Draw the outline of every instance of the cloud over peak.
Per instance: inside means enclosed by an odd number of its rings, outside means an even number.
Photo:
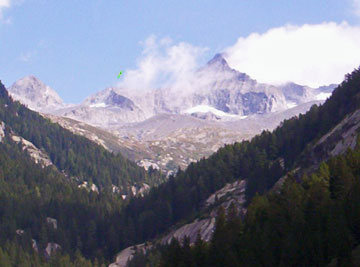
[[[313,25],[307,24],[299,26],[295,25],[288,25],[270,29],[264,33],[253,33],[246,37],[240,37],[234,45],[224,49],[223,54],[230,67],[247,74],[261,82],[275,85],[290,82],[316,87],[342,82],[345,74],[360,66],[360,27],[350,25],[346,22],[341,23],[329,22],[319,24]],[[158,88],[171,88],[184,93],[196,86],[205,85],[220,75],[216,73],[203,77],[196,76],[196,72],[199,68],[199,63],[206,53],[207,48],[197,47],[185,42],[174,43],[170,38],[159,39],[154,36],[151,36],[143,42],[144,49],[138,61],[137,68],[125,71],[123,80],[117,84],[121,88],[125,88],[132,92],[142,92]]]
[[[327,84],[336,83],[340,83],[346,73],[351,71],[360,65],[360,27],[356,26],[351,26],[345,22],[339,24],[332,22],[326,22],[321,24],[313,25],[306,24],[301,26],[291,25],[271,29],[262,34],[254,33],[246,37],[240,37],[234,45],[225,49],[226,58],[231,67],[248,74],[261,82],[276,84],[282,83],[290,81],[315,87]]]
[[[181,42],[176,44],[169,38],[158,39],[154,36],[151,36],[143,43],[144,47],[141,58],[139,59],[137,69],[127,70],[124,74],[124,80],[118,84],[120,87],[124,87],[136,91],[142,91],[162,87],[173,87],[180,82],[184,85],[183,82],[189,81],[189,78],[198,66],[198,60],[207,49],[205,48],[197,47],[187,43]]]

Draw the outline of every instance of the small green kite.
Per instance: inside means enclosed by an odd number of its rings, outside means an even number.
[[[117,77],[119,79],[121,74],[122,74],[121,70],[119,74]]]

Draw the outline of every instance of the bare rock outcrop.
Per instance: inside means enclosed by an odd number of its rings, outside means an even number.
[[[62,249],[60,245],[56,243],[48,243],[44,251],[45,258],[49,259],[51,256],[53,254],[61,250]]]
[[[2,140],[5,136],[5,123],[1,121],[0,124],[0,142],[2,142]]]
[[[211,238],[215,229],[215,222],[218,208],[221,206],[227,210],[233,202],[240,215],[246,214],[246,209],[242,206],[245,202],[245,194],[246,180],[235,181],[235,182],[226,184],[223,188],[217,191],[206,200],[203,206],[203,211],[207,210],[208,215],[201,219],[197,219],[191,222],[171,231],[163,237],[158,239],[153,243],[169,244],[174,237],[181,242],[186,237],[190,238],[190,244],[193,245],[200,234],[201,240],[208,242]],[[140,244],[135,246],[129,247],[121,251],[116,258],[116,262],[112,263],[109,267],[125,267],[127,262],[132,258],[137,249],[143,250],[144,252],[153,246],[150,244]]]
[[[49,217],[47,217],[46,220],[47,224],[51,226],[52,226],[52,227],[55,231],[58,227],[58,224],[56,219]]]
[[[46,167],[54,164],[51,161],[49,156],[44,152],[35,146],[34,144],[20,136],[12,135],[12,140],[17,143],[21,143],[23,151],[27,150],[27,152],[34,161],[35,163],[39,164],[43,167]]]
[[[357,143],[357,138],[360,132],[360,109],[349,115],[343,120],[327,134],[325,135],[316,143],[311,152],[311,160],[315,162],[320,162],[334,156],[342,154],[348,149],[354,149]]]

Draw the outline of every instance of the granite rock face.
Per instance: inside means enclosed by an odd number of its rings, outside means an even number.
[[[137,250],[145,251],[152,248],[154,244],[170,244],[172,239],[175,238],[181,242],[186,237],[188,237],[192,246],[194,244],[199,236],[204,241],[209,242],[215,229],[215,222],[218,208],[222,206],[226,212],[232,203],[235,207],[240,215],[245,215],[246,209],[242,206],[245,202],[245,190],[246,184],[245,180],[239,180],[232,183],[228,183],[221,189],[217,191],[206,200],[203,206],[203,211],[208,210],[202,219],[196,219],[181,226],[156,240],[151,243],[149,242],[129,247],[121,251],[116,257],[116,261],[108,267],[125,267],[127,262],[131,259]]]
[[[11,95],[14,99],[19,101],[25,105],[29,108],[36,111],[51,111],[63,108],[66,106],[63,101],[55,91],[44,83],[34,76],[29,76],[21,79],[14,83],[8,90]]]
[[[126,88],[118,87],[111,87],[86,98],[81,104],[75,105],[65,104],[55,91],[33,76],[26,77],[16,82],[8,89],[12,96],[32,109],[41,112],[70,118],[107,129],[117,125],[140,122],[160,114],[188,114],[188,111],[198,107],[208,107],[207,111],[217,116],[214,117],[196,114],[198,118],[214,119],[215,121],[224,120],[235,120],[245,116],[282,111],[295,106],[314,100],[324,100],[332,91],[336,85],[321,87],[316,89],[292,83],[276,86],[260,83],[245,74],[231,68],[222,54],[217,54],[212,60],[189,76],[184,86],[170,85],[165,88],[155,88],[142,91],[132,91]]]

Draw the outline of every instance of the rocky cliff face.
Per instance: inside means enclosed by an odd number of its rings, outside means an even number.
[[[247,75],[231,68],[221,54],[217,54],[214,58],[188,78],[188,83],[180,88],[174,85],[174,87],[153,89],[145,92],[135,92],[122,88],[108,88],[89,97],[81,104],[71,106],[65,105],[56,92],[33,76],[26,77],[18,81],[8,89],[14,98],[27,105],[34,110],[67,117],[87,123],[91,125],[107,128],[128,123],[140,122],[160,114],[191,114],[190,110],[197,110],[195,115],[199,118],[204,118],[208,120],[235,120],[245,116],[257,114],[265,114],[284,110],[314,100],[325,100],[334,88],[334,85],[316,89],[291,83],[280,86],[259,83]],[[209,113],[206,117],[202,113]]]
[[[11,95],[14,99],[19,101],[25,105],[29,108],[36,111],[46,111],[50,112],[65,107],[65,105],[63,101],[55,91],[35,77],[33,76],[29,76],[21,79],[14,83],[8,90]]]
[[[120,125],[129,122],[136,122],[141,121],[147,118],[145,114],[132,100],[117,93],[114,88],[109,88],[107,89],[87,98],[83,103],[69,108],[61,109],[51,112],[51,114],[66,117],[85,122],[90,125],[97,126],[104,128],[108,128],[116,125]]]
[[[208,156],[215,152],[225,144],[229,144],[250,138],[264,129],[272,130],[283,120],[297,115],[306,112],[312,105],[321,103],[320,100],[298,105],[298,106],[287,110],[276,112],[249,116],[245,118],[233,121],[199,119],[192,113],[190,117],[182,114],[160,114],[153,117],[142,122],[118,126],[114,125],[111,129],[105,130],[91,126],[85,123],[64,117],[46,114],[45,116],[54,122],[58,123],[65,128],[77,134],[82,135],[95,142],[114,152],[119,152],[139,165],[147,169],[151,166],[164,172],[169,175],[177,171],[179,166],[184,169],[192,162]],[[212,113],[195,113],[201,116],[217,116]]]
[[[332,157],[343,154],[349,149],[354,149],[356,145],[360,145],[360,109],[349,115],[329,132],[323,136],[310,148],[303,154],[301,164],[306,167],[301,168],[297,167],[290,173],[300,179],[301,179],[304,173],[310,173],[314,171],[319,167],[320,163],[329,159]],[[271,190],[278,192],[282,185],[288,177],[288,174],[279,179]]]
[[[243,116],[243,115],[260,114],[282,110],[287,108],[286,100],[281,90],[271,85],[261,84],[250,78],[247,74],[231,69],[222,55],[218,54],[203,67],[196,72],[190,79],[191,86],[176,88],[162,88],[147,92],[142,95],[136,94],[127,91],[126,88],[119,88],[117,92],[131,99],[143,110],[147,110],[151,115],[155,115],[163,113],[181,114],[192,108],[199,106],[207,106],[225,113]]]
[[[83,135],[112,151],[122,153],[142,166],[147,167],[152,166],[170,174],[177,170],[179,166],[184,169],[189,163],[208,156],[222,146],[249,138],[265,129],[274,129],[282,120],[306,111],[310,108],[311,104],[320,103],[330,95],[334,86],[324,87],[316,89],[291,83],[280,86],[275,86],[259,83],[247,75],[231,68],[222,55],[218,54],[204,66],[195,72],[187,86],[179,88],[174,87],[153,89],[142,93],[129,91],[125,88],[108,88],[89,97],[79,105],[67,106],[53,90],[32,76],[22,79],[9,88],[12,96],[36,111],[54,115],[51,119],[79,134]],[[112,133],[108,134],[96,128],[100,128]]]
[[[338,85],[332,84],[327,86],[323,86],[315,89],[307,86],[304,86],[293,83],[288,83],[283,85],[279,86],[280,89],[284,95],[288,105],[299,105],[300,103],[304,103],[309,101],[318,100],[325,100],[329,97],[330,97],[332,92],[335,88]]]
[[[309,153],[309,161],[319,163],[324,160],[326,160],[334,156],[345,153],[347,149],[354,149],[357,144],[359,133],[360,135],[360,110],[358,110],[348,116],[340,123],[335,127],[327,134],[322,137],[314,146]]]
[[[210,240],[214,229],[216,212],[220,206],[224,207],[226,211],[233,203],[241,215],[245,214],[246,210],[243,205],[245,202],[245,198],[244,194],[246,185],[246,180],[239,180],[235,182],[227,184],[208,198],[203,204],[203,212],[201,216],[193,221],[176,227],[163,236],[152,242],[130,247],[120,252],[117,256],[116,261],[109,266],[114,267],[125,267],[128,259],[131,259],[136,250],[135,246],[145,251],[151,248],[158,243],[170,243],[173,237],[181,241],[186,236],[190,238],[190,243],[193,244],[199,234],[202,239],[206,241]],[[349,115],[335,127],[322,137],[306,151],[305,155],[309,162],[304,168],[298,167],[294,168],[289,174],[295,175],[296,177],[301,178],[304,172],[311,172],[317,169],[320,162],[336,155],[344,154],[349,148],[353,149],[356,145],[360,145],[360,109]],[[287,178],[287,174],[277,182],[271,190],[275,193],[278,192],[284,182]],[[278,158],[281,163],[283,159]]]
[[[116,257],[116,261],[108,267],[123,267],[127,266],[127,262],[132,258],[135,252],[141,250],[144,252],[159,243],[162,244],[170,244],[171,240],[175,238],[181,241],[186,237],[189,237],[191,245],[195,243],[199,234],[201,239],[209,242],[215,229],[215,222],[218,208],[221,206],[226,210],[230,207],[231,204],[234,204],[236,208],[241,214],[245,214],[246,210],[242,207],[245,202],[245,192],[246,182],[242,180],[233,183],[229,183],[209,197],[205,202],[203,206],[203,218],[194,220],[176,228],[152,243],[148,242],[145,244],[139,244],[135,246],[129,247],[121,251]]]
[[[0,122],[0,142],[2,142],[2,138],[6,137],[5,136],[5,123],[1,121]]]

